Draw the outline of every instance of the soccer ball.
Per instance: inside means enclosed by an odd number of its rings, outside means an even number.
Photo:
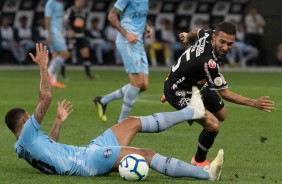
[[[143,156],[136,154],[129,154],[122,158],[119,165],[119,172],[121,177],[126,180],[133,181],[138,181],[143,180],[147,177],[149,169],[148,163],[147,162]]]

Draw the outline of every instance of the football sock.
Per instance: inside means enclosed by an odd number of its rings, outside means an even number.
[[[152,157],[152,159],[150,165],[151,168],[167,176],[174,177],[186,177],[204,179],[209,179],[209,174],[203,168],[191,165],[183,161],[173,158],[171,158],[165,157],[157,153]]]
[[[130,84],[128,84],[119,89],[111,93],[106,95],[101,98],[101,102],[102,104],[106,104],[114,100],[118,99],[123,98],[124,95],[127,88]]]
[[[118,122],[120,122],[127,117],[136,99],[136,98],[140,91],[140,89],[131,85],[132,84],[129,84],[124,94],[123,101],[122,109],[121,112]]]
[[[195,160],[198,162],[202,162],[205,161],[206,157],[207,154],[209,149],[211,148],[218,133],[219,132],[211,132],[204,130],[203,130],[200,135],[198,141],[198,145],[197,152],[195,156]]]
[[[142,129],[141,132],[152,133],[163,131],[183,121],[192,119],[192,118],[194,114],[194,109],[191,108],[191,107],[187,107],[183,109],[178,111],[172,112],[166,112],[158,113],[148,116],[142,116],[140,117],[142,125]]]
[[[91,63],[89,57],[88,58],[84,58],[83,64],[85,68],[85,70],[86,76],[92,77],[90,76],[92,76],[91,73],[90,69]]]
[[[54,67],[52,75],[53,76],[52,79],[53,77],[53,82],[56,82],[57,80],[57,74],[61,66],[63,65],[64,61],[64,60],[61,56],[57,56],[53,61],[54,65]]]
[[[63,64],[61,68],[61,76],[64,78],[66,78],[66,71],[65,73],[66,69],[66,66]]]

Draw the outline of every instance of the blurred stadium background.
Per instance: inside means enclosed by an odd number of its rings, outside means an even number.
[[[175,32],[186,31],[190,28],[197,27],[201,27],[203,22],[208,21],[211,28],[214,28],[215,25],[222,20],[237,21],[241,20],[244,16],[248,7],[251,6],[256,6],[260,14],[265,18],[266,24],[264,36],[264,39],[267,56],[267,65],[276,65],[276,60],[275,56],[277,45],[281,43],[282,37],[281,33],[282,29],[281,23],[282,17],[281,6],[282,8],[282,1],[278,0],[266,1],[268,0],[185,0],[150,0],[150,10],[148,18],[153,24],[156,29],[160,28],[161,20],[166,19],[171,20],[174,26]],[[35,27],[40,19],[44,16],[44,7],[46,0],[0,0],[0,17],[9,17],[11,26],[15,29],[17,29],[19,25],[19,18],[24,15],[28,18],[27,23],[31,28]],[[103,30],[108,23],[106,17],[109,10],[113,5],[114,1],[110,0],[88,0],[86,8],[89,12],[87,27],[90,25],[90,21],[93,17],[97,17],[100,20],[99,25],[99,29]],[[6,57],[4,50],[0,48],[0,64],[4,63],[8,64],[12,63],[10,57]],[[73,4],[73,0],[65,1],[65,8],[67,8]]]

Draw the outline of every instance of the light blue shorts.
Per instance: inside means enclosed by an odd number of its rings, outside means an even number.
[[[87,165],[91,168],[92,168],[98,171],[96,175],[106,175],[110,173],[113,167],[113,166],[117,159],[121,149],[121,147],[118,143],[116,137],[111,129],[109,129],[106,131],[101,135],[95,139],[91,141],[91,143],[86,147],[90,148],[88,153],[87,156]]]
[[[116,43],[116,46],[122,58],[124,65],[124,66],[126,73],[142,73],[148,75],[149,73],[147,56],[144,48],[144,44],[136,43],[138,44],[130,44],[120,43]]]
[[[60,52],[67,51],[67,47],[66,42],[62,34],[58,33],[53,33],[52,36],[52,44],[51,42],[49,46],[50,48],[50,52]]]

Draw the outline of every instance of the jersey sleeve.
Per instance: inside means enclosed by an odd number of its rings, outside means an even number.
[[[53,13],[53,10],[52,6],[53,6],[51,1],[47,1],[46,6],[45,4],[45,9],[44,13],[45,17],[51,17]]]
[[[34,115],[32,115],[25,124],[21,133],[20,138],[21,139],[23,140],[21,141],[28,142],[32,142],[33,139],[37,134],[41,127],[40,125],[35,118]]]
[[[204,70],[206,73],[206,78],[208,85],[211,91],[212,90],[216,90],[227,89],[228,87],[227,83],[224,78],[222,74],[220,72],[220,67],[218,63],[217,63],[212,59],[211,59],[207,62],[205,62],[204,66]]]
[[[117,1],[114,6],[115,7],[121,11],[123,11],[126,7],[130,1],[131,0],[117,0]]]
[[[203,37],[207,35],[206,34],[212,35],[214,32],[215,31],[209,30],[200,29],[198,32],[198,39]]]

